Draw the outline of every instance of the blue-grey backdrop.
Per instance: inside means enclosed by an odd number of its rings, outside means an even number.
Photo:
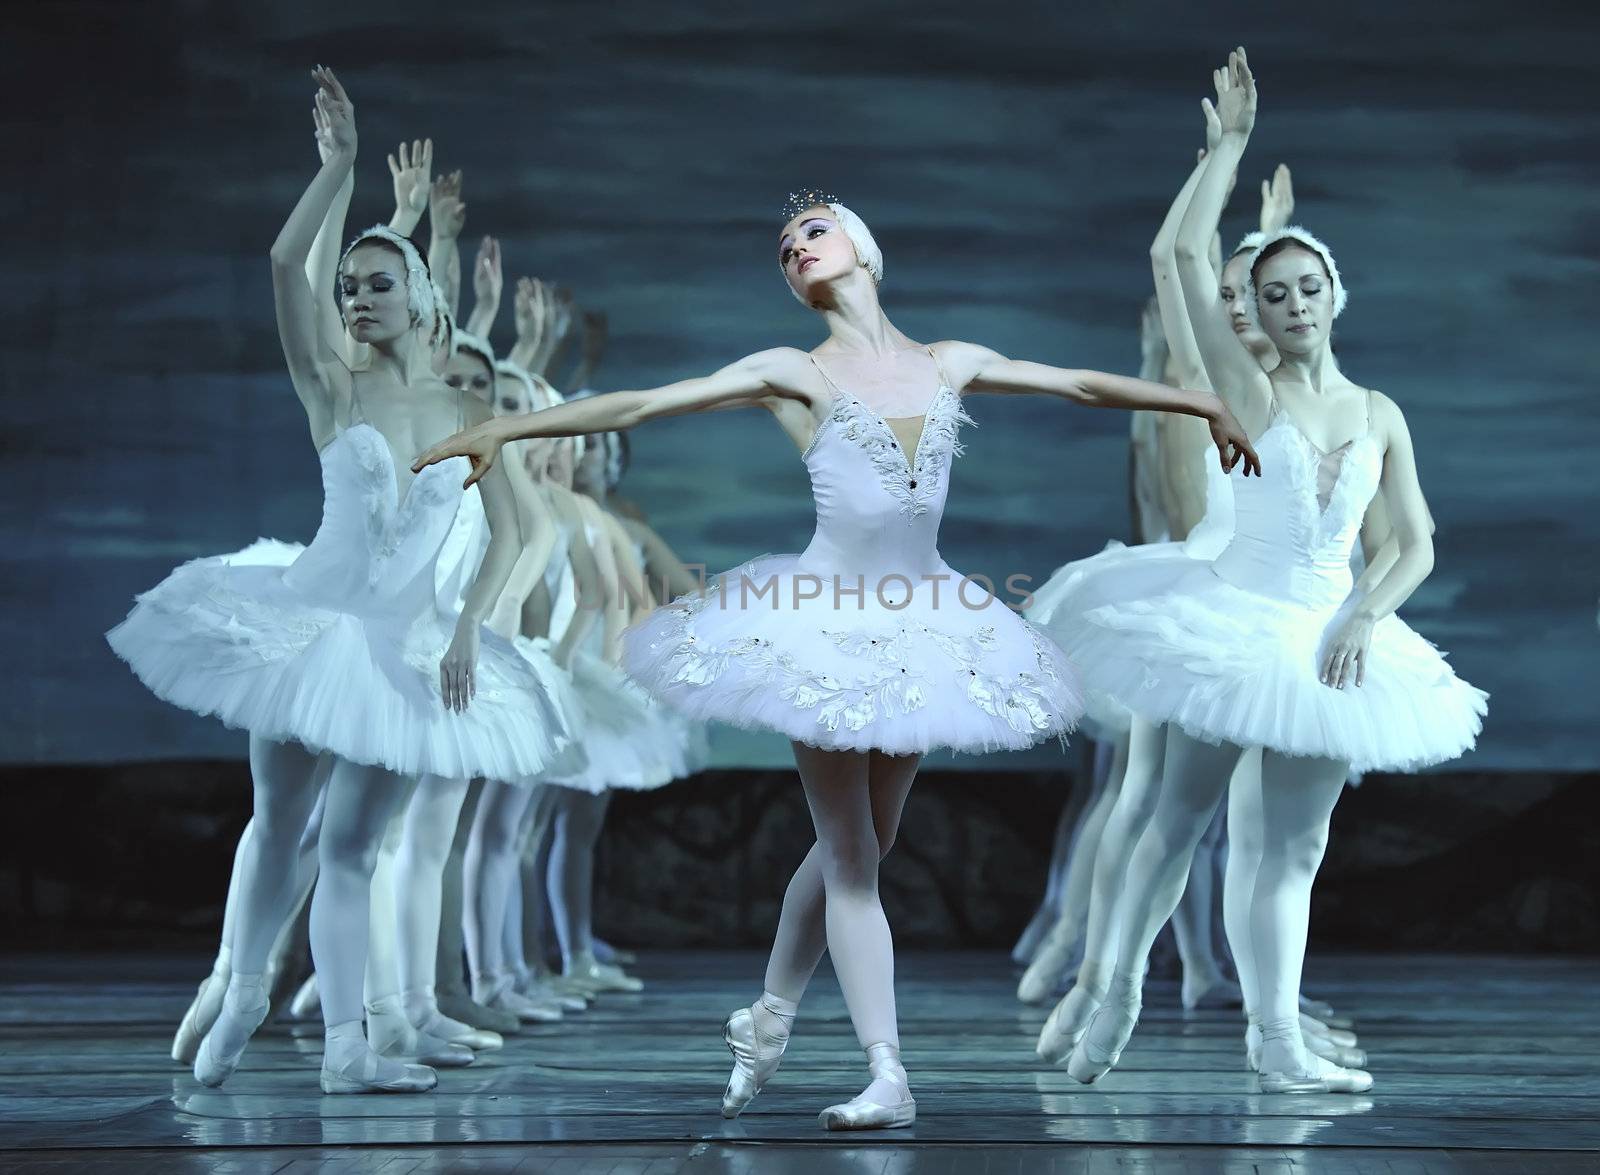
[[[1202,139],[1198,104],[1229,45],[1248,44],[1263,93],[1259,128],[1224,235],[1249,228],[1256,182],[1281,160],[1293,166],[1302,218],[1336,248],[1353,295],[1340,334],[1345,369],[1404,405],[1439,528],[1437,569],[1405,614],[1494,697],[1476,768],[1595,767],[1597,500],[1592,312],[1600,237],[1593,10],[1487,2],[1286,7],[1216,3],[962,4],[817,0],[798,5],[679,3],[229,4],[151,0],[144,3],[37,3],[7,14],[6,74],[21,86],[2,127],[11,278],[1,285],[6,419],[0,524],[8,703],[0,713],[0,756],[11,763],[240,755],[243,737],[154,701],[109,653],[98,635],[176,562],[269,536],[308,539],[319,513],[317,467],[273,332],[266,248],[314,169],[307,66],[334,64],[356,100],[363,148],[352,225],[387,218],[391,197],[382,155],[403,137],[433,135],[439,168],[465,169],[469,232],[501,236],[510,273],[556,278],[610,314],[614,341],[598,381],[605,388],[659,385],[775,343],[814,344],[819,327],[783,290],[772,256],[777,203],[794,186],[833,187],[871,223],[887,253],[886,307],[914,337],[964,337],[1047,362],[1133,371],[1149,239]],[[944,531],[944,554],[962,570],[1039,575],[1124,533],[1125,418],[1046,403],[978,398]],[[725,413],[641,429],[628,488],[687,559],[717,567],[808,539],[806,480],[791,446],[762,413]],[[722,764],[784,762],[781,743],[733,737],[719,743]],[[1006,763],[1060,761],[1051,747]]]

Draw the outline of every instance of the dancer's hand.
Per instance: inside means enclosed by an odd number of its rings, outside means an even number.
[[[547,322],[550,338],[557,342],[568,338],[572,328],[574,304],[572,291],[558,286],[547,301]]]
[[[463,489],[469,488],[484,476],[494,464],[506,439],[499,426],[505,418],[493,418],[474,427],[458,432],[426,450],[413,462],[412,471],[419,474],[423,468],[457,456],[466,456],[472,464],[472,470],[463,484]]]
[[[525,342],[534,346],[539,342],[545,315],[545,290],[542,282],[536,278],[522,277],[518,281],[514,299],[515,332],[519,343]]]
[[[1257,94],[1253,75],[1249,69],[1244,48],[1240,47],[1231,53],[1227,67],[1214,72],[1214,84],[1217,94],[1217,101],[1214,108],[1209,99],[1203,99],[1202,104],[1208,124],[1208,144],[1212,119],[1216,119],[1220,134],[1217,140],[1230,135],[1248,137],[1253,129],[1257,111]]]
[[[458,713],[465,711],[476,690],[475,667],[479,649],[479,625],[468,621],[464,616],[462,622],[458,623],[452,642],[440,662],[440,687],[446,710]]]
[[[396,212],[412,218],[414,224],[429,207],[430,197],[429,177],[432,173],[433,149],[432,140],[428,139],[408,143],[400,142],[397,154],[389,154],[387,159],[392,178]]]
[[[440,175],[434,181],[429,192],[429,211],[432,235],[443,241],[455,241],[464,227],[466,206],[460,199],[462,184],[462,172],[458,170],[447,175]]]
[[[318,65],[311,73],[318,86],[315,103],[318,112],[317,129],[319,154],[325,142],[330,153],[324,160],[339,152],[355,153],[357,146],[354,106],[342,85],[330,69]]]
[[[499,307],[503,290],[503,275],[500,245],[496,238],[485,236],[481,241],[474,265],[473,275],[475,300],[478,305],[491,305]]]
[[[1290,222],[1295,206],[1291,174],[1287,165],[1279,164],[1271,179],[1262,181],[1261,190],[1262,199],[1260,217],[1260,228],[1263,233],[1270,234],[1277,232]]]
[[[1218,398],[1215,411],[1208,421],[1212,439],[1219,452],[1223,471],[1230,472],[1242,461],[1244,477],[1253,473],[1259,477],[1261,472],[1260,461],[1249,441],[1247,435],[1225,403]]]
[[[330,125],[321,103],[314,100],[313,112],[314,128],[314,138],[321,163],[326,164],[333,155],[335,148]]]
[[[1327,655],[1319,677],[1322,683],[1333,688],[1344,689],[1347,685],[1362,686],[1364,682],[1374,624],[1372,619],[1357,612],[1346,620],[1330,642]]]

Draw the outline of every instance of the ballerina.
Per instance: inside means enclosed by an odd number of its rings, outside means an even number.
[[[293,894],[292,854],[317,792],[308,782],[318,755],[333,755],[318,843],[319,872],[309,920],[327,1038],[320,1083],[328,1093],[425,1090],[437,1081],[432,1070],[379,1057],[362,1033],[362,993],[373,855],[407,776],[516,776],[538,772],[571,740],[545,685],[514,650],[481,631],[481,620],[510,569],[518,523],[501,472],[481,492],[494,535],[459,615],[447,622],[434,605],[433,580],[439,549],[461,499],[446,473],[409,479],[396,456],[488,412],[446,389],[430,369],[429,337],[435,326],[432,282],[413,245],[384,226],[365,231],[339,263],[339,309],[368,360],[353,370],[327,335],[326,293],[312,292],[302,272],[317,231],[354,165],[357,140],[352,103],[331,71],[313,71],[334,150],[297,204],[271,250],[277,319],[290,374],[320,452],[325,490],[323,521],[310,547],[288,568],[250,567],[203,559],[184,565],[140,599],[108,640],[146,685],[164,699],[251,732],[258,859],[243,887],[257,898],[237,921],[233,968],[221,1012],[195,1056],[195,1077],[210,1086],[226,1081],[267,1011],[261,968]]]
[[[1180,233],[1176,268],[1201,356],[1213,383],[1252,425],[1272,472],[1257,483],[1235,479],[1235,535],[1215,561],[1126,568],[1099,576],[1102,600],[1065,639],[1090,684],[1167,731],[1163,782],[1151,820],[1127,868],[1128,915],[1107,993],[1067,1061],[1071,1075],[1093,1082],[1115,1065],[1137,1022],[1143,969],[1153,937],[1176,905],[1193,851],[1246,749],[1260,748],[1263,852],[1250,903],[1250,940],[1260,1014],[1258,1068],[1263,1092],[1361,1090],[1371,1084],[1308,1052],[1297,1008],[1311,886],[1325,846],[1329,818],[1350,769],[1406,769],[1454,758],[1472,747],[1481,724],[1485,694],[1457,678],[1437,652],[1393,614],[1430,572],[1434,556],[1409,433],[1401,410],[1387,396],[1355,385],[1329,363],[1329,327],[1346,305],[1343,281],[1327,247],[1303,229],[1288,227],[1266,238],[1250,256],[1244,306],[1275,346],[1280,362],[1269,373],[1242,347],[1219,309],[1216,279],[1189,230]],[[1205,160],[1185,221],[1213,221],[1255,121],[1256,91],[1244,52],[1237,49],[1218,81],[1220,144]],[[1366,506],[1382,490],[1399,552],[1380,577],[1354,586],[1348,564]]]
[[[201,1041],[216,1020],[231,972],[234,931],[243,877],[260,875],[254,862],[254,819],[240,832],[229,882],[219,945],[211,973],[200,984],[195,997],[181,1019],[171,1049],[172,1060],[192,1066]],[[395,209],[388,226],[403,236],[413,231],[425,203],[432,152],[431,139],[403,143],[388,157],[395,197]],[[353,172],[340,187],[319,229],[305,265],[306,280],[314,291],[333,286],[345,217],[353,191]],[[295,859],[293,908],[297,911],[307,899],[315,879],[317,818],[316,810],[301,836]],[[239,564],[290,566],[304,550],[304,545],[262,537],[248,547],[223,558]],[[333,149],[328,122],[320,105],[313,104],[314,139],[321,164],[326,163]],[[271,993],[288,935],[280,932],[263,967],[265,989]],[[312,767],[319,793],[330,765],[325,759]],[[349,336],[337,328],[332,332],[343,346],[349,346]]]
[[[1126,909],[1124,877],[1129,859],[1152,814],[1160,786],[1165,734],[1109,698],[1090,708],[1102,727],[1118,731],[1121,771],[1088,819],[1101,821],[1091,844],[1092,867],[1080,861],[1079,879],[1089,873],[1087,906],[1068,906],[1018,984],[1019,999],[1038,1003],[1055,992],[1069,951],[1081,930],[1085,947],[1073,986],[1053,1011],[1039,1039],[1039,1055],[1058,1061],[1080,1036],[1109,983]],[[1141,544],[1064,565],[1038,592],[1030,616],[1064,640],[1095,602],[1107,599],[1100,585],[1111,567],[1181,565],[1188,559],[1214,559],[1232,536],[1232,490],[1225,475],[1203,456],[1208,439],[1187,418],[1154,416],[1135,444],[1134,500]],[[1169,209],[1149,250],[1156,296],[1141,321],[1142,349],[1147,367],[1159,365],[1165,382],[1210,389],[1175,274],[1174,249],[1206,156],[1205,150]],[[1209,826],[1197,849],[1191,879],[1172,921],[1183,963],[1182,1004],[1187,1008],[1238,1004],[1242,994],[1225,982],[1212,947],[1210,893],[1222,827],[1220,819]],[[1294,209],[1288,170],[1281,168],[1264,188],[1257,239],[1282,227]],[[1247,324],[1235,328],[1240,345],[1262,365],[1276,365],[1276,353],[1267,337]],[[1237,253],[1226,267],[1214,264],[1225,303],[1241,280],[1243,260]],[[1206,255],[1215,252],[1216,222],[1200,225]]]
[[[659,698],[693,717],[783,733],[791,742],[818,839],[789,883],[762,999],[730,1016],[723,1034],[736,1059],[722,1111],[734,1117],[774,1072],[800,997],[826,947],[873,1078],[861,1095],[820,1114],[829,1130],[904,1126],[915,1120],[915,1104],[900,1057],[890,936],[877,890],[878,864],[891,845],[921,754],[940,746],[964,752],[1018,749],[1069,731],[1082,711],[1074,671],[1055,645],[974,581],[963,581],[938,557],[936,539],[967,390],[1050,395],[1090,405],[1182,411],[1206,417],[1225,464],[1258,467],[1242,431],[1220,399],[1125,377],[1018,361],[969,343],[916,344],[893,326],[879,307],[882,254],[858,216],[832,198],[810,193],[791,198],[778,239],[778,262],[793,295],[822,316],[830,337],[812,353],[785,346],[753,354],[711,375],[648,391],[616,392],[476,427],[425,452],[416,469],[463,454],[474,464],[469,483],[492,469],[505,440],[620,430],[667,416],[741,406],[766,407],[796,446],[812,477],[818,532],[805,554],[759,558],[720,577],[706,594],[678,600],[628,631],[623,659],[628,672]]]

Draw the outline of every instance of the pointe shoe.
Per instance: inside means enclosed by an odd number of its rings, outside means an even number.
[[[1361,1093],[1369,1091],[1374,1084],[1370,1074],[1358,1069],[1346,1069],[1316,1056],[1305,1048],[1303,1043],[1279,1038],[1263,1042],[1257,1063],[1261,1092],[1273,1094],[1340,1093]]]
[[[789,1037],[787,1030],[781,1036],[758,1028],[755,1021],[756,1005],[734,1011],[728,1018],[723,1028],[723,1038],[734,1059],[734,1066],[723,1095],[722,1116],[726,1119],[735,1119],[777,1071]]]
[[[638,964],[638,956],[634,951],[617,947],[600,939],[596,938],[592,940],[594,955],[600,962],[624,967]]]
[[[433,1069],[417,1064],[404,1064],[381,1057],[369,1048],[364,1047],[354,1055],[331,1069],[326,1054],[320,1074],[320,1084],[323,1094],[402,1093],[416,1093],[427,1092],[437,1087],[438,1077]]]
[[[253,1034],[265,1019],[269,1009],[264,989],[258,984],[243,988],[235,982],[230,982],[217,1018],[198,1046],[193,1063],[193,1076],[197,1082],[209,1088],[219,1087],[234,1073]]]
[[[621,968],[599,963],[591,952],[574,956],[569,962],[563,975],[564,979],[574,979],[600,993],[637,993],[642,991],[644,986],[642,981],[623,972]]]
[[[198,986],[196,995],[181,1020],[173,1040],[170,1054],[173,1061],[186,1065],[193,1065],[201,1042],[216,1021],[228,983],[229,974],[227,970],[214,970]]]
[[[1114,999],[1101,1003],[1091,1018],[1082,1037],[1074,1047],[1067,1061],[1068,1074],[1081,1083],[1092,1084],[1116,1066],[1136,1024],[1140,1008],[1138,1004],[1130,1006]]]
[[[1298,1006],[1300,1012],[1322,1020],[1335,1015],[1334,1007],[1326,1002],[1308,997],[1302,994],[1298,999]]]
[[[308,1021],[318,1019],[321,1013],[320,996],[316,973],[312,972],[301,985],[291,1000],[287,1009],[289,1018],[296,1021]]]
[[[465,1045],[450,1042],[418,1029],[409,1022],[399,996],[389,996],[375,1000],[366,1006],[366,1034],[371,1049],[381,1057],[436,1068],[459,1068],[471,1065],[477,1055]]]
[[[1041,943],[1019,981],[1016,997],[1023,1003],[1031,1005],[1042,1004],[1057,994],[1067,972],[1076,939],[1065,932],[1058,933],[1054,926]]]
[[[1359,1043],[1357,1035],[1352,1031],[1333,1027],[1315,1018],[1303,1014],[1298,1018],[1303,1032],[1322,1037],[1341,1047],[1356,1047]]]
[[[869,1069],[873,1078],[867,1089],[848,1102],[828,1107],[819,1114],[819,1123],[825,1130],[836,1131],[903,1128],[915,1124],[916,1106],[911,1094],[906,1073],[900,1062],[898,1046],[886,1043],[868,1046]],[[875,1088],[888,1091],[893,1100],[886,1101],[870,1096]]]
[[[451,1044],[463,1046],[477,1052],[500,1050],[504,1045],[504,1038],[500,1033],[448,1017],[438,1007],[436,989],[432,985],[402,993],[401,1003],[407,1019],[414,1028]]]
[[[556,1003],[533,1000],[518,993],[512,985],[512,978],[509,974],[499,973],[492,975],[477,975],[473,979],[474,996],[487,1008],[512,1014],[521,1023],[553,1023],[561,1021],[565,1015]]]
[[[1186,969],[1181,989],[1181,1001],[1184,1008],[1191,1011],[1237,1009],[1243,1007],[1243,994],[1239,985],[1218,975],[1210,977],[1197,978],[1192,982]]]
[[[553,1004],[565,1013],[580,1013],[586,1011],[594,1001],[595,995],[584,994],[590,989],[558,989],[555,976],[541,976],[530,973],[526,980],[520,979],[513,985],[517,993],[539,1004]]]
[[[436,990],[436,1004],[441,1014],[453,1020],[470,1025],[476,1028],[490,1030],[503,1036],[516,1035],[521,1032],[521,1021],[511,1014],[490,1008],[476,1002],[463,990]]]
[[[1366,1068],[1368,1057],[1363,1049],[1342,1047],[1333,1043],[1326,1038],[1303,1032],[1303,1039],[1307,1049],[1315,1056],[1339,1066],[1351,1068],[1362,1069]]]
[[[1036,1053],[1044,1060],[1052,1064],[1058,1064],[1065,1060],[1082,1038],[1091,1017],[1102,1001],[1102,997],[1076,983],[1051,1012],[1041,1031],[1036,1047]]]

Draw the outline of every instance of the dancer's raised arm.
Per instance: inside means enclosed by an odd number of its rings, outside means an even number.
[[[431,274],[444,292],[450,313],[459,321],[460,288],[461,277],[458,240],[465,223],[466,205],[460,198],[462,187],[462,174],[459,169],[448,175],[437,176],[430,189],[429,206],[430,237],[428,259]]]
[[[649,390],[614,392],[565,403],[526,415],[496,418],[452,436],[426,450],[412,465],[415,471],[453,456],[468,456],[474,467],[465,484],[469,487],[494,465],[501,446],[508,440],[579,435],[633,427],[655,419],[731,407],[757,404],[768,397],[806,398],[801,388],[805,374],[813,370],[804,353],[792,348],[777,348],[752,354],[708,376],[691,379]]]
[[[1210,391],[1193,391],[1131,377],[1089,370],[1066,369],[1035,362],[1010,359],[986,347],[968,343],[953,342],[938,345],[942,366],[955,380],[955,388],[1007,394],[1050,394],[1092,407],[1143,409],[1181,413],[1205,419],[1225,470],[1231,471],[1242,458],[1246,474],[1260,472],[1260,465],[1246,435],[1223,400]]]
[[[494,322],[500,308],[503,290],[503,275],[500,245],[497,239],[486,235],[482,239],[473,267],[474,307],[467,324],[468,332],[486,340],[490,338]]]
[[[433,147],[431,138],[414,141],[409,147],[405,142],[399,143],[398,154],[391,154],[386,158],[392,178],[396,207],[389,223],[391,230],[409,238],[415,230],[429,204]]]
[[[334,435],[335,397],[348,388],[349,374],[336,343],[327,337],[325,320],[319,313],[319,297],[326,301],[327,291],[313,291],[306,274],[316,240],[353,168],[358,144],[352,102],[332,72],[320,66],[312,72],[318,86],[316,100],[329,147],[329,156],[297,203],[270,250],[276,318],[281,342],[293,385],[310,419],[314,439],[319,447]]]
[[[1242,48],[1230,55],[1228,66],[1214,74],[1218,104],[1203,100],[1208,126],[1208,140],[1218,144],[1208,151],[1180,225],[1174,251],[1176,268],[1188,322],[1210,381],[1237,411],[1253,423],[1264,421],[1271,390],[1260,362],[1239,342],[1228,310],[1223,303],[1217,275],[1209,260],[1209,249],[1235,172],[1244,153],[1255,120],[1257,104],[1255,85]]]
[[[337,299],[333,297],[347,215],[353,193],[353,168],[341,184],[319,228],[305,266],[305,275],[317,307],[317,315],[322,338],[347,365],[351,362],[353,344],[340,316]],[[313,102],[314,134],[321,164],[326,165],[334,152],[330,125],[321,103]]]

